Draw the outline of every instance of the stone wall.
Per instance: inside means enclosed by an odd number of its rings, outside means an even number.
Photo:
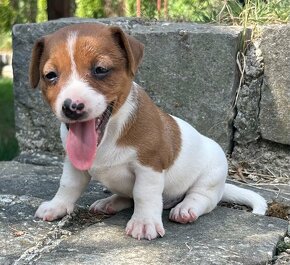
[[[273,161],[286,172],[289,168],[290,146],[290,108],[289,99],[290,87],[289,50],[287,44],[290,38],[290,26],[271,26],[262,30],[261,39],[254,44],[248,49],[246,58],[245,79],[243,86],[239,89],[240,74],[236,62],[236,55],[240,49],[242,28],[184,23],[150,22],[133,19],[115,18],[117,19],[87,20],[67,19],[38,24],[15,25],[13,29],[13,46],[14,52],[13,63],[17,137],[22,151],[32,151],[37,153],[50,152],[57,154],[62,153],[58,132],[58,122],[51,113],[48,107],[42,100],[39,89],[34,90],[29,88],[28,79],[28,68],[32,46],[35,40],[40,37],[68,24],[91,21],[118,25],[145,44],[145,56],[136,77],[136,82],[143,86],[157,104],[165,110],[188,121],[201,132],[219,142],[225,151],[233,154],[235,160],[262,163],[264,166]],[[237,91],[239,95],[236,106],[232,107]],[[273,155],[279,157],[273,160]]]
[[[290,25],[272,25],[260,28],[260,37],[254,40],[247,51],[246,56],[245,81],[240,92],[240,95],[237,106],[237,115],[234,122],[235,130],[233,157],[239,161],[245,161],[252,167],[261,169],[266,172],[278,175],[285,174],[289,177],[290,165],[290,60],[290,52],[289,48],[290,34]]]

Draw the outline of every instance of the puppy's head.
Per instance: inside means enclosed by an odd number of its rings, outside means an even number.
[[[93,24],[88,23],[68,26],[61,29],[50,35],[48,35],[37,40],[33,48],[30,69],[30,85],[35,88],[39,84],[45,98],[58,118],[65,123],[88,120],[99,117],[110,104],[115,104],[115,109],[121,106],[128,94],[130,89],[132,80],[143,55],[143,45],[135,39],[123,32],[120,28],[107,26],[100,24]]]
[[[50,35],[43,37],[36,41],[33,49],[30,67],[30,82],[32,87],[40,86],[44,97],[60,121],[64,122],[75,137],[89,139],[86,144],[91,145],[95,140],[99,143],[109,118],[121,107],[129,94],[133,79],[143,55],[143,45],[135,39],[123,32],[120,28],[100,24],[86,23],[73,25],[63,28]],[[86,148],[80,144],[85,139],[71,139],[68,136],[67,147],[68,154],[70,147],[68,141],[80,141],[79,149]],[[94,127],[94,132],[88,132]]]

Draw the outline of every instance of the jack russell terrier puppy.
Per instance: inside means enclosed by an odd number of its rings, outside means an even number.
[[[87,186],[91,178],[98,180],[114,194],[110,197],[96,201],[90,207],[91,212],[111,215],[134,205],[134,212],[126,227],[126,233],[137,239],[144,238],[150,240],[165,234],[162,222],[162,210],[171,208],[169,219],[179,223],[189,223],[194,221],[200,216],[213,210],[220,200],[248,205],[253,208],[253,213],[264,214],[267,208],[266,201],[257,193],[225,183],[228,170],[226,157],[220,146],[215,142],[197,132],[191,125],[180,119],[165,113],[156,106],[144,91],[133,80],[143,55],[143,44],[125,33],[118,27],[94,23],[85,23],[65,27],[36,41],[33,49],[30,70],[30,82],[32,87],[40,86],[44,97],[57,117],[61,122],[60,133],[66,156],[59,188],[53,199],[41,204],[36,212],[35,216],[47,221],[55,220],[73,212],[75,203]]]

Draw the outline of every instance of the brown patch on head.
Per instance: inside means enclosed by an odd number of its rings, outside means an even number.
[[[62,42],[47,46],[50,48],[45,49],[40,66],[40,69],[42,69],[42,77],[40,80],[40,86],[42,90],[43,95],[46,100],[53,108],[56,101],[58,95],[62,88],[66,83],[71,73],[71,62],[69,58],[69,53],[64,39]],[[54,84],[48,83],[44,76],[51,72],[55,72],[59,75],[62,77]],[[48,38],[47,43],[52,42]]]
[[[121,145],[131,146],[137,149],[138,159],[141,164],[152,167],[155,170],[160,172],[165,169],[168,169],[173,163],[179,154],[181,146],[181,136],[179,128],[175,120],[169,115],[160,110],[152,101],[146,93],[142,89],[138,89],[138,98],[137,109],[134,117],[126,126],[118,142]]]
[[[67,41],[68,33],[61,30],[54,33],[41,38],[37,40],[33,47],[32,56],[30,64],[30,83],[33,88],[35,88],[39,85],[42,91],[43,96],[53,109],[58,94],[67,81],[68,78],[71,73],[71,63],[67,46]],[[60,77],[56,83],[50,83],[45,79],[45,75],[54,71]]]
[[[144,45],[138,41],[134,38],[124,33],[120,28],[116,27],[111,27],[111,31],[113,35],[114,38],[118,44],[126,54],[127,62],[127,67],[130,72],[132,76],[134,76],[141,61],[143,56]]]
[[[44,45],[44,38],[39,38],[35,43],[33,47],[32,52],[30,67],[29,72],[29,80],[31,87],[36,88],[39,82],[40,78],[40,61],[43,53]]]
[[[78,76],[92,87],[105,96],[108,102],[114,101],[114,111],[117,111],[125,101],[129,93],[133,79],[143,55],[143,45],[135,39],[124,33],[119,27],[112,27],[95,23],[85,23],[72,25],[61,29],[52,34],[39,39],[34,46],[30,66],[30,82],[32,87],[36,87],[39,83],[45,98],[53,109],[57,97],[61,89],[66,83],[72,72],[72,64],[70,58],[70,53],[67,46],[67,42],[69,35],[73,33],[77,35],[72,53]],[[96,78],[93,74],[94,67],[102,67],[110,70],[108,75],[102,79]],[[52,71],[58,74],[57,81],[53,83],[49,82],[45,79],[45,75]]]

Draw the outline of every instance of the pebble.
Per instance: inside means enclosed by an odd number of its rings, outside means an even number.
[[[15,195],[0,195],[0,202],[5,203],[12,203],[13,201],[16,197]]]

